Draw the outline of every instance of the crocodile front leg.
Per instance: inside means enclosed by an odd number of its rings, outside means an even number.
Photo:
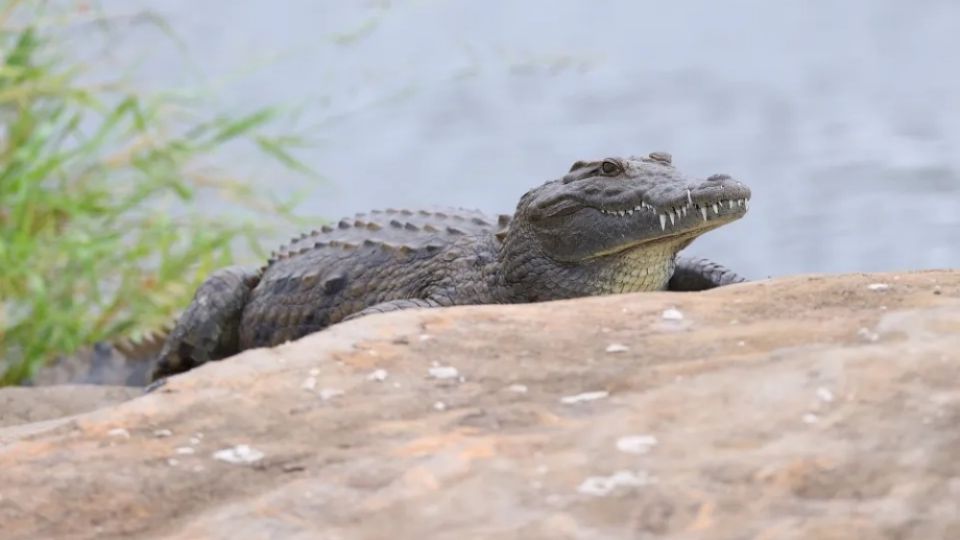
[[[239,352],[238,340],[240,320],[250,292],[259,281],[259,270],[235,266],[218,270],[202,283],[195,294],[193,301],[177,322],[166,341],[159,355],[151,380],[155,381],[161,378],[186,371],[209,361],[221,359]]]
[[[668,285],[668,291],[700,291],[730,284],[748,281],[726,267],[707,259],[679,257],[676,262],[676,267]]]

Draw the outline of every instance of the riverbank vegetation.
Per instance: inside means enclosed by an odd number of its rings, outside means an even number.
[[[217,267],[232,263],[238,246],[262,253],[256,239],[263,237],[263,215],[294,220],[291,201],[281,200],[219,164],[230,163],[228,150],[238,145],[279,163],[298,176],[311,173],[291,152],[302,140],[276,131],[283,118],[280,109],[264,108],[221,114],[202,100],[186,99],[178,91],[145,92],[121,77],[109,81],[74,57],[66,37],[78,17],[85,25],[112,24],[87,7],[81,14],[76,6],[55,8],[38,1],[0,1],[0,384],[16,384],[29,378],[41,364],[97,342],[133,338],[167,323],[186,304],[199,282]],[[215,205],[247,210],[223,214],[204,210]]]

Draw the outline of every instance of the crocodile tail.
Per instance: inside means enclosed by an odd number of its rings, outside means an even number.
[[[131,360],[142,361],[149,359],[156,358],[173,328],[173,322],[168,324],[156,330],[151,331],[139,336],[122,338],[112,344],[112,347],[126,358]]]
[[[172,322],[156,330],[142,335],[122,338],[112,343],[103,342],[95,344],[67,357],[62,357],[39,369],[37,373],[24,384],[31,385],[78,384],[144,386],[152,382],[152,374],[156,371],[163,348],[176,327],[176,323]],[[262,275],[265,267],[253,270],[245,269],[240,274],[246,289],[253,288]]]
[[[63,384],[77,384],[131,386],[145,386],[148,382],[166,338],[173,326],[169,325],[137,337],[123,338],[113,343],[101,342],[85,347],[73,354],[61,357],[42,367],[24,384],[31,386],[43,386]]]

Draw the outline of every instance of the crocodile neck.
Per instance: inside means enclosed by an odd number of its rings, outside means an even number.
[[[640,245],[615,253],[576,262],[556,261],[544,253],[525,231],[512,230],[498,247],[499,270],[497,284],[500,290],[498,296],[507,297],[513,302],[530,302],[556,300],[598,295],[666,290],[675,267],[677,253],[692,242],[693,238],[682,238]]]

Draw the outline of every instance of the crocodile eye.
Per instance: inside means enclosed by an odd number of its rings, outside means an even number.
[[[602,162],[600,169],[603,174],[608,175],[614,175],[620,173],[622,170],[619,164],[613,161],[606,160]]]

